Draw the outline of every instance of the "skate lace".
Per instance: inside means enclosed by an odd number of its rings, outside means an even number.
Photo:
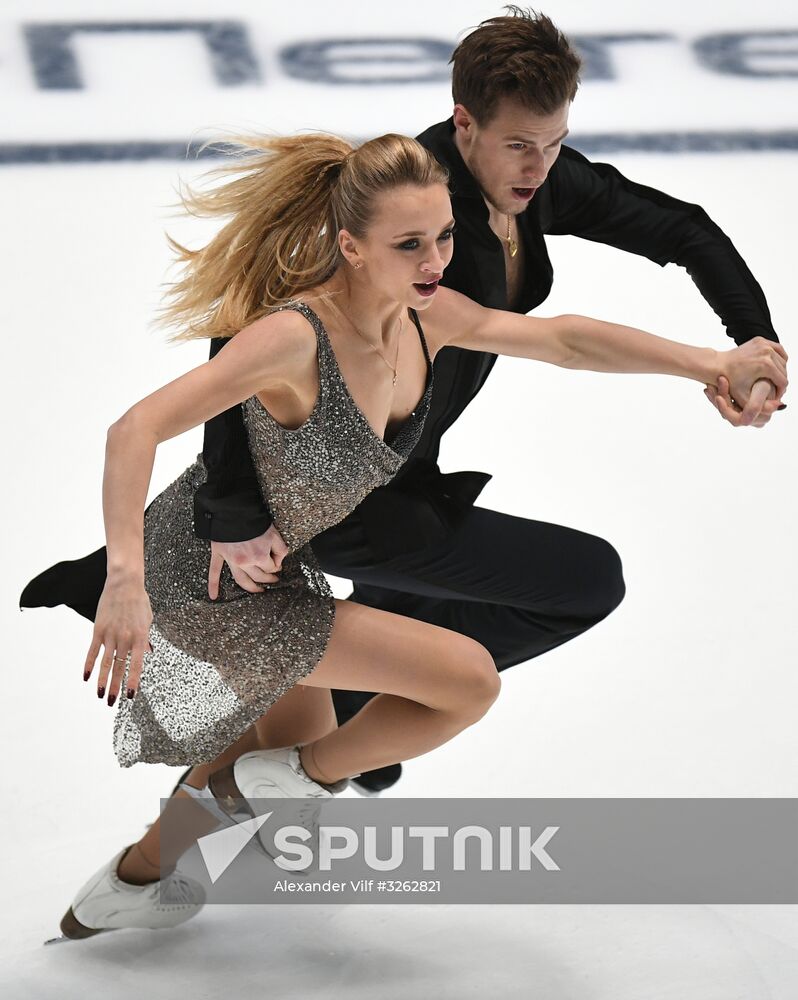
[[[318,827],[319,817],[321,806],[317,803],[310,799],[297,807],[296,813],[301,825],[315,833]]]
[[[329,798],[331,794],[329,790],[325,790],[319,787],[320,783],[311,778],[303,768],[298,751],[294,755],[292,762],[292,769],[304,782],[313,788],[307,792],[307,798]]]
[[[297,769],[297,773],[301,776],[304,782],[313,787],[307,791],[307,796],[295,811],[301,825],[317,839],[319,832],[319,818],[322,806],[317,800],[329,798],[329,794],[322,790],[318,789],[318,783],[308,776],[300,764]]]

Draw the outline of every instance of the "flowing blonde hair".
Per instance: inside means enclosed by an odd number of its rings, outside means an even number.
[[[183,266],[182,276],[168,288],[157,322],[178,329],[169,341],[231,336],[276,306],[329,279],[343,260],[336,237],[344,227],[357,238],[364,238],[378,195],[403,184],[426,186],[449,181],[447,171],[426,148],[412,138],[392,133],[368,141],[356,148],[344,139],[324,133],[284,137],[236,136],[228,140],[227,150],[236,160],[207,172],[206,177],[235,176],[233,180],[206,191],[181,192],[181,205],[190,215],[230,217],[228,221],[205,247],[190,251],[167,234],[167,240]]]

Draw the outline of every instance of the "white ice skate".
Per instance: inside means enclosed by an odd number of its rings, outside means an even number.
[[[301,765],[298,745],[281,748],[248,752],[239,757],[234,763],[212,774],[207,789],[215,799],[216,806],[237,823],[258,815],[249,800],[284,798],[293,800],[279,811],[278,823],[300,825],[311,833],[311,839],[307,843],[313,854],[313,862],[304,871],[316,870],[318,862],[319,830],[320,811],[324,802],[349,787],[349,779],[345,778],[332,784],[319,784],[309,777]],[[262,826],[254,839],[256,846],[272,859],[279,855],[266,828]]]
[[[62,937],[49,940],[45,944],[72,939],[82,939],[107,931],[125,928],[143,928],[158,930],[176,926],[196,915],[205,903],[205,891],[199,883],[176,869],[162,880],[139,886],[122,881],[117,874],[117,868],[124,854],[132,844],[120,851],[94,874],[77,893],[70,907],[60,922]]]

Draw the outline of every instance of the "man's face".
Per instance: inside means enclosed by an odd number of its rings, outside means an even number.
[[[463,105],[456,105],[453,114],[456,131],[456,142],[466,165],[478,183],[486,200],[500,213],[518,214],[525,210],[537,189],[545,180],[560,151],[560,143],[568,133],[569,101],[552,115],[541,115],[529,110],[515,100],[507,98],[499,102],[492,118],[479,126]]]

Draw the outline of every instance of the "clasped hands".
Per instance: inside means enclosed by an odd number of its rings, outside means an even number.
[[[763,427],[768,422],[775,411],[787,407],[781,401],[788,384],[786,363],[789,357],[782,345],[758,336],[738,347],[722,354],[722,366],[725,372],[718,375],[717,384],[707,384],[704,390],[705,396],[727,422],[735,426]]]

